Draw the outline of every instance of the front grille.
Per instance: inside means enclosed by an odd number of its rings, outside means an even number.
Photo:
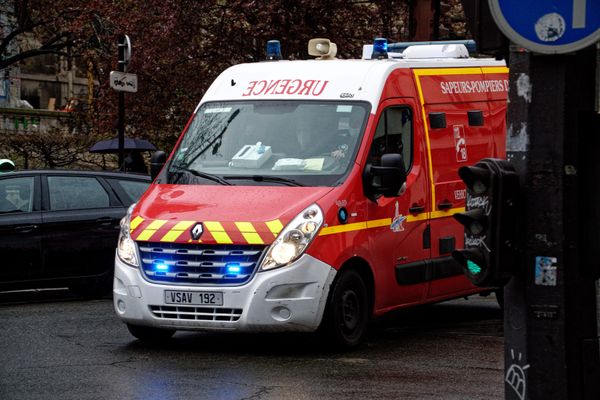
[[[197,285],[240,285],[250,280],[255,272],[266,246],[256,245],[214,245],[141,242],[139,248],[142,264],[142,271],[148,280],[155,283]]]
[[[152,305],[149,306],[150,310],[156,318],[165,319],[190,320],[219,321],[227,321],[231,322],[238,321],[242,313],[242,309],[220,308],[201,307],[179,306],[158,306]]]

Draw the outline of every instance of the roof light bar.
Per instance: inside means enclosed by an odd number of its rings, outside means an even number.
[[[434,45],[442,45],[457,44],[455,45],[464,44],[470,54],[475,53],[477,50],[476,42],[473,40],[452,40],[448,41],[434,41],[412,42],[408,42],[388,43],[388,52],[394,52],[401,53],[407,48],[411,46]]]

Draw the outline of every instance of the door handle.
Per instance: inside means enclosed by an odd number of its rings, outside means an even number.
[[[415,204],[409,208],[409,212],[412,214],[417,214],[422,213],[425,209],[425,207],[424,206]]]
[[[101,217],[96,220],[96,224],[97,223],[101,225],[111,225],[113,222],[113,218],[109,217]]]
[[[444,211],[442,210],[447,210],[452,208],[452,203],[450,202],[444,201],[438,204],[438,209]]]
[[[21,233],[28,233],[38,228],[38,226],[36,225],[25,225],[21,226],[15,227],[15,231]]]

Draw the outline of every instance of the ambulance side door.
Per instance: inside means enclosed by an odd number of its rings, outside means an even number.
[[[369,223],[374,225],[369,231],[370,252],[373,256],[377,291],[375,309],[387,309],[403,304],[419,303],[425,299],[427,287],[426,273],[430,252],[428,240],[428,213],[430,209],[429,188],[426,149],[423,135],[420,128],[421,119],[417,102],[409,98],[385,100],[380,107],[376,119],[376,128],[365,165],[378,165],[382,155],[389,153],[399,153],[403,155],[407,175],[406,190],[397,197],[379,197],[375,201],[369,201],[367,207]]]
[[[453,258],[451,253],[456,248],[462,248],[464,243],[464,227],[455,220],[452,215],[463,210],[465,205],[466,189],[458,174],[459,167],[475,164],[480,159],[493,155],[492,133],[487,102],[459,102],[455,103],[426,105],[427,113],[445,114],[446,127],[431,128],[429,132],[435,191],[433,209],[430,220],[432,253],[431,278],[427,298],[434,301],[466,294],[477,290],[465,276],[461,266]]]

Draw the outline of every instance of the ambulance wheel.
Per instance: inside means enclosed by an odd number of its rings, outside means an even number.
[[[150,327],[127,324],[127,328],[132,335],[138,339],[144,342],[159,342],[171,338],[174,334],[176,330],[162,329]]]
[[[346,349],[357,346],[361,341],[366,331],[369,317],[368,305],[369,303],[367,289],[363,280],[359,273],[353,270],[347,270],[341,272],[333,284],[331,289],[322,324],[320,328],[321,332],[329,342],[338,348]]]

